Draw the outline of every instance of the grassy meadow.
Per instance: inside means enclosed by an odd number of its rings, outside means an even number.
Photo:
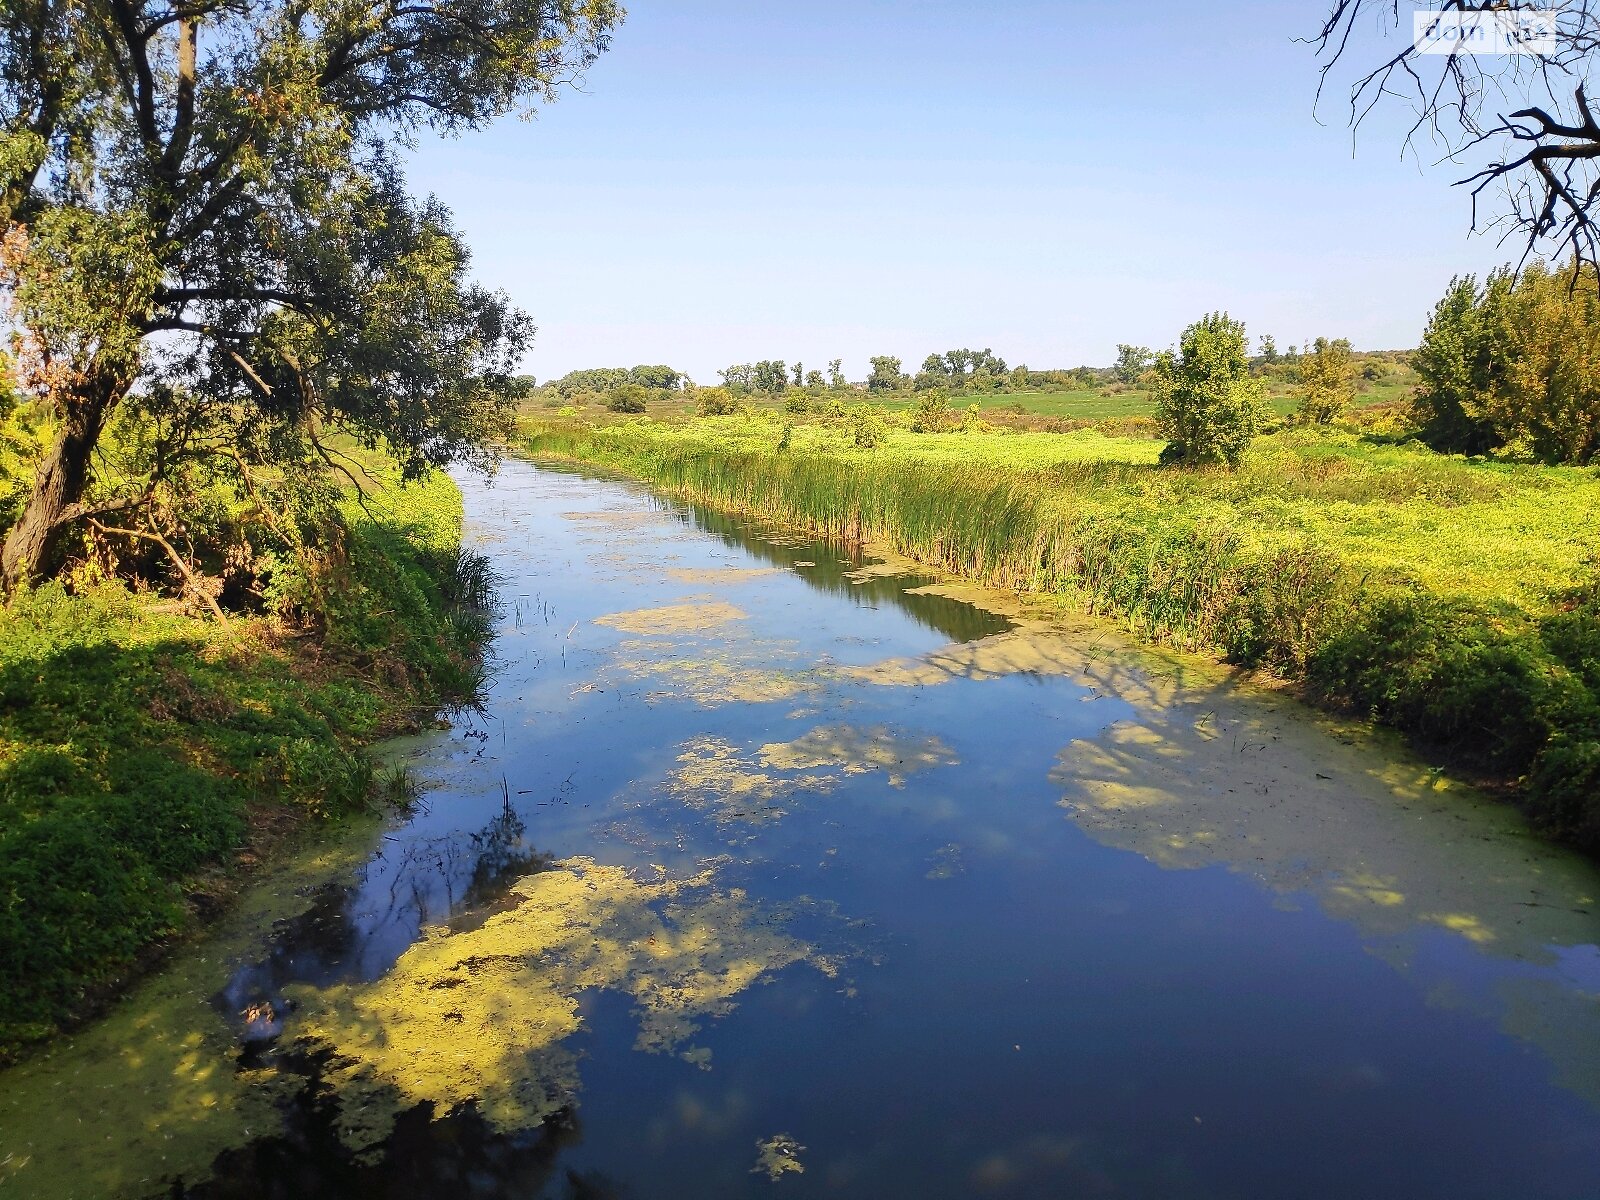
[[[1089,387],[954,394],[949,403],[958,410],[975,404],[986,419],[1010,428],[1063,432],[1075,425],[1117,419],[1149,419],[1155,402],[1146,387],[1113,383]],[[1358,355],[1358,363],[1377,362],[1379,379],[1356,378],[1354,402],[1358,409],[1386,408],[1406,402],[1419,380],[1403,356],[1389,351]],[[589,395],[574,406],[569,399],[538,388],[524,405],[525,418],[547,417],[557,412],[604,419],[603,398]],[[1267,405],[1279,416],[1287,416],[1298,405],[1298,384],[1288,371],[1268,371],[1260,375]],[[649,391],[646,413],[656,419],[673,420],[694,416],[693,388],[682,392]],[[912,390],[870,393],[858,390],[846,396],[849,402],[868,401],[888,412],[911,412],[921,397]],[[749,409],[785,413],[785,398],[756,394],[742,398]],[[833,392],[820,392],[810,398],[818,408],[833,398]]]
[[[1256,440],[1240,468],[1163,469],[1156,465],[1161,441],[1117,434],[1124,421],[1057,434],[973,427],[945,433],[914,433],[890,417],[888,434],[872,449],[857,447],[849,422],[752,411],[738,417],[599,423],[533,419],[524,427],[528,452],[605,465],[709,503],[795,521],[834,535],[883,540],[908,555],[995,585],[1057,595],[1078,607],[1117,618],[1140,635],[1280,672],[1321,702],[1359,711],[1408,731],[1425,750],[1490,780],[1509,782],[1547,829],[1594,849],[1600,844],[1600,591],[1595,584],[1594,531],[1600,524],[1600,475],[1593,470],[1467,460],[1350,427],[1325,432],[1288,428]]]
[[[382,788],[362,744],[430,715],[436,703],[472,692],[480,681],[485,575],[480,559],[461,553],[461,494],[443,475],[400,490],[391,475],[364,503],[344,505],[349,534],[339,561],[319,570],[282,568],[276,586],[295,592],[296,619],[238,614],[223,624],[121,580],[80,581],[70,590],[56,581],[21,591],[0,609],[0,1062],[99,1006],[138,968],[227,897],[240,873],[296,827],[364,805]]]

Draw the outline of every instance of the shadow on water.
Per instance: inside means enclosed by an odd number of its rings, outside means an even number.
[[[279,1066],[304,1078],[303,1085],[284,1106],[283,1131],[218,1155],[205,1182],[188,1185],[179,1180],[165,1195],[170,1200],[348,1200],[355,1197],[383,1197],[387,1200],[437,1200],[442,1197],[491,1198],[541,1195],[553,1200],[612,1200],[626,1193],[603,1177],[559,1168],[561,1153],[582,1142],[582,1128],[573,1112],[561,1112],[534,1129],[507,1133],[496,1132],[470,1104],[440,1116],[428,1101],[398,1115],[390,1135],[380,1144],[357,1153],[339,1139],[340,1106],[333,1089],[323,1081],[325,1054],[285,1057]]]
[[[537,470],[549,475],[567,475],[625,489],[638,501],[679,519],[686,525],[711,536],[757,562],[789,570],[819,592],[849,599],[856,607],[873,608],[889,603],[922,626],[956,642],[973,641],[1012,629],[1012,623],[1004,617],[963,602],[938,595],[916,594],[916,590],[939,581],[935,575],[918,573],[880,575],[861,571],[877,561],[859,545],[836,538],[823,538],[795,532],[792,527],[750,516],[731,515],[702,504],[662,497],[626,477],[572,464],[541,462]]]
[[[1292,908],[1307,902],[1358,931],[1368,951],[1414,981],[1434,1006],[1474,1012],[1543,1052],[1557,1081],[1600,1106],[1600,951],[1600,876],[1590,863],[1535,836],[1514,810],[1457,786],[1395,749],[1391,739],[1358,726],[1343,728],[1294,702],[1244,687],[1221,672],[1135,665],[1110,654],[1083,673],[1101,693],[1134,702],[1138,715],[1062,748],[1051,776],[1068,816],[1097,843],[1136,853],[1166,870],[1222,867],[1255,881]]]

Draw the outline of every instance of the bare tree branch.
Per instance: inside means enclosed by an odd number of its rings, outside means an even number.
[[[1382,101],[1409,102],[1415,119],[1403,138],[1403,150],[1413,152],[1420,134],[1445,147],[1445,159],[1455,161],[1480,147],[1499,147],[1499,158],[1457,181],[1471,196],[1471,231],[1504,227],[1504,238],[1521,236],[1525,258],[1546,252],[1595,263],[1600,249],[1594,210],[1600,199],[1600,128],[1583,85],[1600,44],[1600,18],[1596,0],[1571,0],[1557,8],[1527,0],[1433,0],[1430,11],[1511,21],[1521,12],[1554,12],[1556,25],[1555,47],[1547,53],[1488,55],[1459,49],[1449,54],[1424,54],[1412,40],[1411,9],[1395,0],[1334,0],[1322,28],[1310,41],[1321,61],[1317,94],[1319,102],[1335,70],[1363,40],[1363,18],[1405,44],[1350,84],[1348,122],[1357,131]]]

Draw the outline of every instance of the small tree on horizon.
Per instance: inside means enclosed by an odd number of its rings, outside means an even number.
[[[1113,370],[1119,382],[1128,385],[1133,385],[1151,364],[1155,356],[1148,347],[1125,344],[1117,344],[1118,356]]]
[[[1318,336],[1312,343],[1299,368],[1301,390],[1295,419],[1301,424],[1328,424],[1340,416],[1353,399],[1354,361],[1351,343],[1346,339],[1330,339]]]
[[[1213,312],[1183,330],[1177,351],[1167,350],[1157,355],[1152,369],[1156,420],[1168,443],[1161,456],[1161,462],[1191,464],[1219,462],[1235,467],[1262,423],[1262,386],[1249,375],[1249,358],[1243,323],[1232,320],[1225,312]]]
[[[903,386],[902,361],[896,356],[875,356],[870,358],[871,372],[867,382],[870,391],[893,391]]]

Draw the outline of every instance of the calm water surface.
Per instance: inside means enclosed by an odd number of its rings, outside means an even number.
[[[656,500],[633,486],[509,462],[492,487],[466,481],[469,531],[504,576],[499,664],[485,710],[395,753],[427,782],[419,812],[379,834],[355,873],[294,891],[293,911],[222,963],[217,986],[184,1010],[230,1030],[225,1088],[271,1088],[279,1117],[207,1150],[105,1185],[130,1196],[762,1196],[1285,1198],[1600,1197],[1600,921],[1588,868],[1492,819],[1399,786],[1382,827],[1339,832],[1341,771],[1298,755],[1381,753],[1251,730],[1196,704],[1188,726],[1220,730],[1213,760],[1186,757],[1181,744],[1133,754],[1139,731],[1160,728],[1151,689],[1110,687],[1092,672],[1043,670],[1021,655],[1014,671],[938,654],[953,642],[1007,647],[1007,620],[942,595],[917,591],[929,580],[865,573],[846,551]],[[62,1190],[61,1149],[6,1137],[0,1106],[0,1156],[34,1153],[36,1173],[0,1174],[0,1197]],[[1330,809],[1309,825],[1291,800],[1275,807],[1290,775],[1325,781]],[[61,1144],[83,1155],[77,1184],[61,1192],[100,1195],[100,1132]],[[117,1139],[134,1156],[170,1132],[155,1113]],[[1198,805],[1232,805],[1249,819],[1192,819]],[[1229,761],[1277,762],[1228,786]],[[596,918],[572,906],[573,887],[612,915]]]

